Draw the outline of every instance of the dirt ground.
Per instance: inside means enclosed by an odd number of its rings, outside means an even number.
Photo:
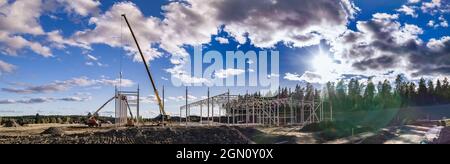
[[[89,128],[84,125],[80,124],[31,124],[29,125],[17,127],[8,127],[10,128],[2,127],[0,125],[0,136],[25,136],[40,135],[42,132],[51,127],[55,127],[62,128],[65,130],[66,134],[75,134],[95,132],[103,132],[113,129],[112,125],[108,126],[105,126],[101,128]]]
[[[257,127],[238,127],[216,126],[191,126],[187,127],[183,126],[159,127],[153,127],[145,126],[137,128],[128,128],[122,127],[118,128],[111,125],[106,127],[96,128],[89,128],[84,125],[41,124],[39,125],[31,125],[20,127],[7,128],[5,127],[0,127],[0,144],[305,144],[318,143],[314,135],[310,133],[299,133],[299,127],[283,127],[279,128]],[[54,135],[42,134],[50,130],[62,130],[62,134]]]
[[[0,127],[0,144],[249,144],[254,143],[250,140],[239,131],[231,127],[147,127],[117,128],[112,126],[99,128],[88,128],[82,125],[66,125],[49,124],[45,125],[35,125],[27,127],[8,128]],[[50,134],[41,134],[51,127],[56,128],[63,131],[63,135],[59,134],[55,136]]]
[[[450,141],[450,132],[448,136],[443,135],[444,129],[448,129],[441,126],[437,126],[429,123],[425,123],[423,124],[408,125],[400,126],[396,126],[384,128],[376,132],[368,132],[354,135],[354,136],[347,137],[327,142],[327,144],[439,144],[438,140],[441,140],[441,143],[446,143],[443,141]]]
[[[376,132],[369,132],[329,141],[320,138],[318,133],[310,133],[300,132],[300,127],[245,127],[209,126],[188,126],[154,127],[146,126],[135,128],[115,127],[111,125],[99,128],[89,128],[83,125],[44,124],[46,125],[32,125],[10,128],[0,127],[0,144],[323,144],[415,144],[425,143],[438,144],[450,144],[450,127],[441,127],[430,125],[411,125],[396,127],[389,127]],[[60,132],[55,135],[44,133],[53,131]]]

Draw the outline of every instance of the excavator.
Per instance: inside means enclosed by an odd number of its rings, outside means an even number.
[[[110,99],[104,104],[91,116],[87,119],[86,124],[87,125],[90,127],[101,127],[102,125],[101,121],[97,119],[100,119],[96,117],[98,117],[98,113],[108,104],[117,97],[113,97]]]
[[[164,125],[166,124],[165,121],[170,120],[170,116],[166,114],[164,106],[164,104],[161,99],[161,98],[157,89],[152,75],[150,71],[150,69],[144,56],[142,50],[140,46],[133,30],[125,14],[122,14],[122,16],[127,24],[134,40],[139,52],[144,65],[148,76],[153,88],[157,101],[159,107],[160,115],[155,119],[158,121],[158,125]]]
[[[102,124],[98,117],[99,112],[108,104],[113,100],[117,98],[116,96],[115,96],[111,98],[105,103],[91,116],[87,119],[86,124],[89,127],[101,127],[102,125]],[[126,102],[127,108],[130,114],[131,118],[132,119],[127,119],[127,123],[126,126],[130,127],[134,126],[133,114],[131,110],[130,106],[126,97],[123,97],[123,100]]]

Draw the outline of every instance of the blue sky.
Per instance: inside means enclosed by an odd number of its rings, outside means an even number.
[[[176,114],[183,103],[180,96],[184,96],[184,87],[174,87],[171,80],[174,73],[168,70],[175,68],[177,64],[172,60],[188,55],[192,57],[194,45],[203,45],[203,51],[215,50],[223,54],[227,51],[268,51],[275,50],[280,52],[280,72],[275,78],[279,78],[281,86],[291,87],[297,84],[314,83],[318,86],[327,81],[334,81],[344,78],[373,76],[376,80],[387,79],[391,80],[397,74],[404,74],[410,81],[422,77],[430,79],[443,78],[450,74],[449,30],[448,25],[450,5],[448,0],[381,0],[377,1],[365,0],[334,0],[302,1],[280,0],[272,4],[265,0],[255,1],[208,1],[200,0],[170,1],[166,0],[100,1],[91,0],[77,1],[38,0],[31,2],[24,0],[0,0],[0,75],[0,116],[39,114],[86,114],[93,111],[114,94],[114,86],[118,85],[119,71],[123,72],[124,90],[133,90],[140,86],[145,104],[141,104],[147,117],[152,116],[158,111],[156,105],[152,100],[153,93],[144,68],[140,60],[134,60],[136,53],[135,45],[130,39],[130,33],[119,15],[126,12],[137,33],[146,54],[150,57],[150,66],[158,87],[166,86],[166,109],[172,114]],[[211,87],[212,95],[223,93],[229,88],[233,94],[260,91],[266,87]],[[206,93],[207,87],[189,87],[193,100],[200,100]],[[104,110],[103,115],[113,115],[113,106],[111,105]],[[220,44],[218,37],[228,41]],[[23,15],[22,11],[31,11]],[[389,71],[395,73],[386,75]]]

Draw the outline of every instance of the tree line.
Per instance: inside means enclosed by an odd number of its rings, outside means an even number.
[[[391,81],[386,80],[376,83],[370,78],[365,84],[356,79],[352,79],[346,84],[343,79],[336,83],[330,82],[326,83],[326,93],[324,98],[332,102],[334,109],[349,110],[371,110],[395,108],[413,106],[428,106],[444,104],[450,104],[450,86],[448,78],[443,79],[439,79],[435,81],[430,80],[426,81],[423,77],[419,81],[417,85],[415,82],[407,81],[402,75],[398,75],[395,81],[391,85]]]
[[[430,106],[435,105],[450,104],[450,83],[448,78],[438,79],[436,81],[421,79],[417,82],[408,81],[404,76],[398,75],[393,83],[388,80],[374,82],[372,78],[368,78],[367,82],[363,82],[357,79],[353,78],[348,81],[342,79],[337,82],[327,82],[322,91],[316,89],[313,85],[309,83],[304,87],[297,85],[293,89],[285,87],[274,93],[268,92],[264,97],[282,98],[286,98],[290,97],[297,100],[301,100],[310,101],[314,99],[318,100],[322,99],[332,105],[333,109],[345,111],[366,110],[373,110],[395,108],[414,106]],[[256,93],[249,96],[261,97],[261,93]]]
[[[0,125],[2,125],[6,122],[11,121],[13,121],[21,125],[32,124],[80,124],[84,124],[87,120],[88,117],[84,116],[44,116],[37,114],[33,116],[26,116],[6,117],[0,117]],[[111,121],[115,120],[111,117],[101,117],[102,120]]]

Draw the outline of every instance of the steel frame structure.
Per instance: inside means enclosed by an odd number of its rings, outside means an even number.
[[[272,98],[231,95],[229,91],[225,93],[210,97],[208,88],[208,97],[202,100],[190,103],[188,103],[188,91],[186,88],[186,104],[180,107],[180,124],[185,125],[190,125],[192,116],[191,109],[199,110],[199,124],[216,125],[254,126],[258,125],[269,126],[285,126],[298,125],[302,126],[313,123],[318,123],[327,120],[333,120],[333,114],[331,105],[326,112],[324,106],[325,102],[319,99],[308,100],[297,100],[291,97],[287,98]],[[204,110],[206,106],[207,113],[206,117],[203,116]],[[183,114],[184,112],[185,121],[183,122]],[[218,111],[218,113],[213,113]]]
[[[137,125],[139,125],[140,121],[140,93],[139,86],[137,90],[138,91],[118,91],[116,88],[115,95],[115,124],[118,126],[122,126],[126,125],[129,118],[128,114],[130,114],[131,118],[136,120]],[[136,111],[135,115],[133,115],[132,111]],[[135,116],[135,118],[132,117]]]

